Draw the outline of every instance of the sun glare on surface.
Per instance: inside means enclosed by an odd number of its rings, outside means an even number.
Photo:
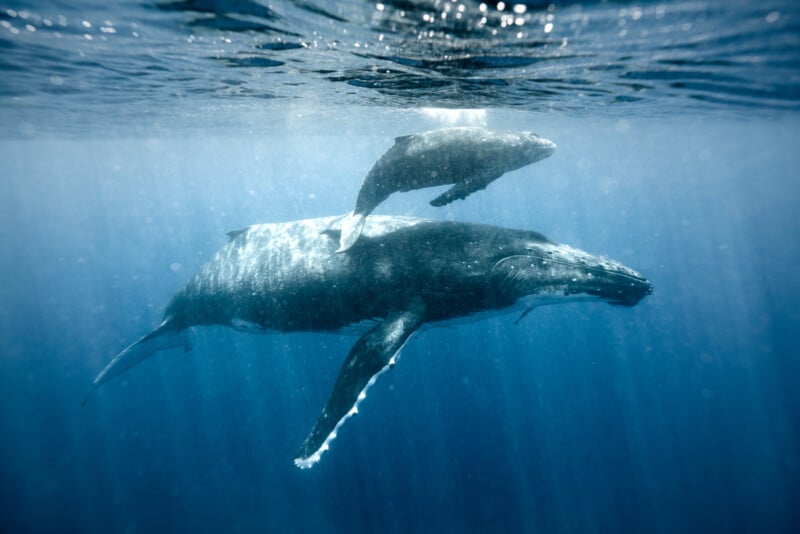
[[[438,121],[452,125],[457,124],[486,125],[487,109],[457,109],[435,108],[421,108],[420,112],[424,115]]]

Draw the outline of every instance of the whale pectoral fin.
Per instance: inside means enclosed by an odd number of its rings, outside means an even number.
[[[534,310],[536,306],[534,305],[530,305],[524,309],[514,323],[516,325],[520,323],[530,312]]]
[[[475,179],[459,182],[439,196],[429,202],[433,207],[440,207],[450,203],[456,200],[464,199],[472,193],[484,189],[490,183],[502,175],[492,176],[487,179]]]
[[[151,332],[126,348],[116,356],[112,360],[94,379],[82,403],[84,406],[92,392],[105,382],[119,375],[156,352],[172,348],[183,348],[185,352],[191,350],[194,344],[194,334],[191,328],[179,330],[167,319]]]
[[[303,443],[294,462],[300,468],[311,468],[329,447],[329,443],[336,437],[337,431],[347,418],[357,413],[357,404],[366,397],[366,391],[383,371],[394,365],[400,349],[422,322],[424,305],[415,305],[412,309],[391,314],[365,334],[356,342],[343,365],[330,396],[312,430]]]

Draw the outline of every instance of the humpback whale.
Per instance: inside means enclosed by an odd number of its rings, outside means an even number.
[[[168,303],[162,324],[118,354],[96,377],[89,392],[157,351],[175,347],[192,348],[192,326],[223,325],[244,331],[260,330],[333,332],[356,328],[362,333],[345,359],[326,404],[294,459],[298,468],[312,467],[329,447],[345,419],[358,412],[358,405],[382,371],[394,366],[401,348],[421,327],[472,316],[517,308],[528,310],[539,303],[593,299],[631,307],[652,292],[653,285],[639,273],[617,262],[550,241],[539,233],[474,224],[396,217],[372,216],[366,222],[362,238],[347,253],[337,253],[339,234],[333,217],[252,226],[229,234],[231,240],[214,255]]]
[[[505,173],[539,161],[551,155],[557,147],[554,143],[531,132],[521,132],[492,130],[480,127],[450,127],[395,138],[395,144],[378,159],[369,170],[360,189],[354,211],[343,219],[339,252],[347,250],[359,237],[366,217],[382,202],[395,192],[404,192],[428,187],[453,184],[451,188],[430,202],[433,206],[443,206],[457,199],[463,199],[472,193],[483,189]]]

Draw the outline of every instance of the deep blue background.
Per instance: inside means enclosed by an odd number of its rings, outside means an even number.
[[[319,412],[354,337],[328,335],[244,335],[221,327],[201,329],[193,352],[159,354],[98,391],[83,410],[79,404],[92,378],[115,353],[157,324],[172,293],[226,240],[224,232],[250,224],[341,213],[351,208],[364,172],[397,135],[437,126],[433,120],[355,109],[342,122],[313,120],[253,137],[160,132],[152,138],[2,141],[4,191],[0,202],[0,519],[6,532],[258,531],[263,532],[793,532],[799,524],[800,438],[798,263],[800,140],[797,118],[732,120],[721,117],[619,120],[489,112],[488,126],[535,130],[560,145],[554,157],[500,179],[485,191],[438,211],[426,205],[434,190],[394,197],[378,211],[476,221],[539,230],[553,239],[617,259],[645,273],[655,284],[655,293],[633,309],[588,303],[542,307],[514,326],[514,315],[421,333],[405,348],[399,364],[372,388],[359,416],[348,422],[314,470],[298,471],[291,460]]]

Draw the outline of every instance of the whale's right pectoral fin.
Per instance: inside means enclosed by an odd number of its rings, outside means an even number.
[[[185,352],[191,350],[194,344],[194,331],[190,328],[179,330],[167,319],[151,332],[126,348],[116,356],[112,360],[95,378],[82,403],[84,406],[92,392],[105,382],[119,375],[156,352],[172,348],[183,348]]]
[[[329,443],[335,438],[339,428],[347,418],[358,412],[357,404],[366,397],[366,391],[383,371],[394,365],[401,348],[422,322],[424,311],[424,305],[420,304],[413,306],[408,310],[391,314],[361,337],[352,348],[340,372],[331,394],[312,430],[303,443],[295,460],[295,464],[302,469],[312,467],[329,447]]]
[[[362,233],[365,223],[365,215],[354,212],[342,218],[341,223],[341,234],[339,243],[339,247],[336,252],[344,252],[351,248],[356,242]]]
[[[458,182],[449,189],[434,199],[429,202],[433,207],[441,207],[454,201],[463,199],[475,192],[483,189],[487,187],[489,183],[502,176],[502,172],[499,174],[492,174],[491,176],[468,180],[462,182]]]

